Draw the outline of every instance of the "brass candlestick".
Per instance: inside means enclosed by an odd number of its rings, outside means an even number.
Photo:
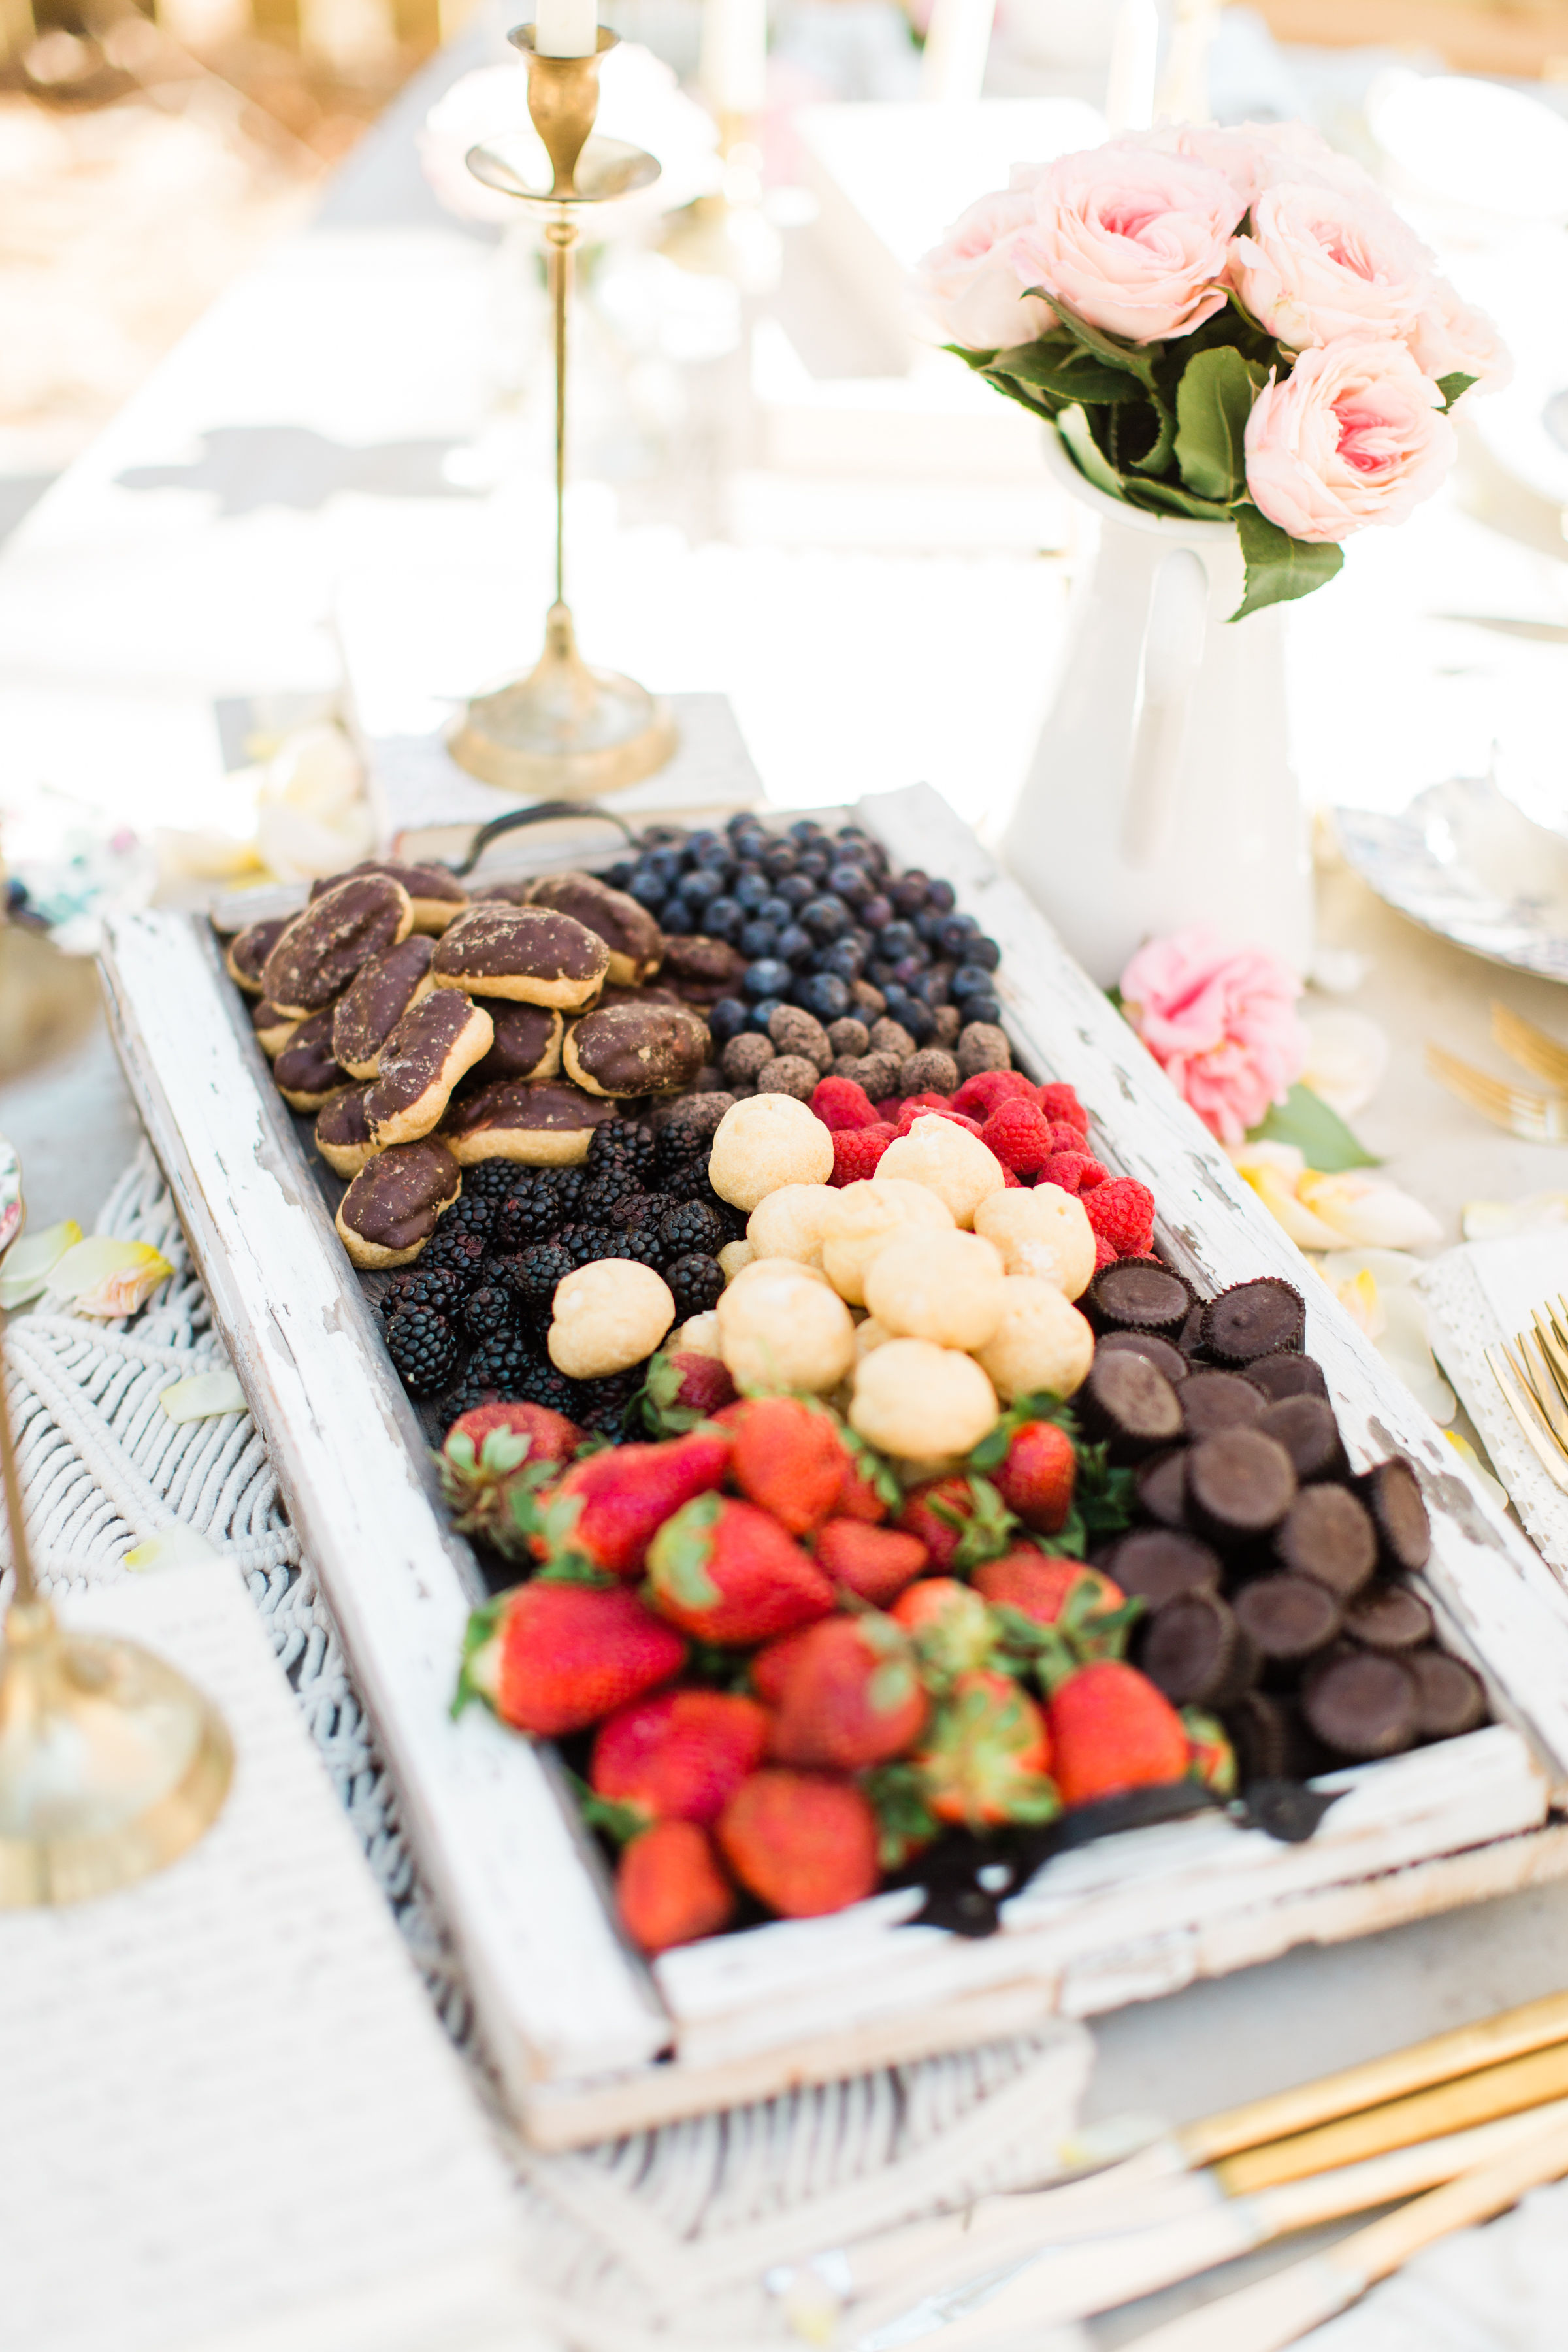
[[[526,795],[585,798],[614,791],[653,772],[671,757],[679,737],[668,709],[630,678],[588,667],[578,651],[564,585],[564,506],[569,299],[581,208],[633,194],[653,184],[660,170],[655,157],[620,142],[590,136],[597,110],[599,62],[618,37],[601,27],[595,55],[581,58],[542,57],[535,47],[531,25],[508,35],[527,59],[529,110],[551,161],[550,187],[539,186],[527,145],[501,138],[469,151],[467,166],[484,184],[514,197],[542,217],[548,248],[554,333],[555,421],[555,599],[546,617],[543,655],[528,677],[470,701],[447,740],[452,758],[480,780]]]
[[[233,1749],[226,1727],[208,1701],[179,1672],[137,1643],[71,1632],[60,1625],[49,1602],[39,1595],[29,1549],[0,1351],[0,1471],[16,1581],[0,1646],[0,1910],[62,1904],[108,1893],[172,1864],[201,1837],[221,1809],[233,1777]]]
[[[721,111],[717,121],[722,181],[720,192],[697,198],[675,216],[660,242],[660,252],[690,274],[726,278],[746,294],[766,294],[777,285],[782,264],[782,241],[762,210],[762,157],[755,121],[743,114]]]

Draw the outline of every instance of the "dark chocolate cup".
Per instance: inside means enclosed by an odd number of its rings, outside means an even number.
[[[1142,1355],[1175,1385],[1185,1380],[1189,1368],[1188,1360],[1170,1340],[1159,1334],[1123,1329],[1105,1332],[1097,1340],[1097,1350],[1105,1352],[1128,1351]]]
[[[1382,1565],[1391,1571],[1415,1572],[1426,1565],[1430,1554],[1430,1524],[1415,1472],[1405,1457],[1396,1455],[1373,1467],[1356,1481],[1356,1489],[1366,1505],[1377,1530]]]
[[[1128,1330],[1171,1336],[1180,1331],[1191,1310],[1194,1295],[1184,1278],[1155,1260],[1132,1258],[1115,1261],[1099,1271],[1078,1303],[1097,1331]]]
[[[1274,1355],[1258,1359],[1248,1365],[1246,1376],[1258,1386],[1271,1403],[1297,1394],[1310,1394],[1328,1399],[1327,1381],[1315,1359],[1293,1350],[1283,1350]]]
[[[1282,1444],[1290,1456],[1299,1484],[1304,1486],[1342,1475],[1347,1465],[1332,1408],[1324,1398],[1298,1393],[1266,1407],[1257,1425]]]
[[[1371,1517],[1356,1495],[1341,1486],[1321,1484],[1301,1489],[1275,1533],[1272,1545],[1278,1563],[1289,1571],[1311,1578],[1324,1585],[1342,1601],[1359,1592],[1370,1580],[1377,1562],[1378,1544]]]
[[[1164,1528],[1142,1528],[1118,1538],[1102,1561],[1104,1570],[1126,1594],[1144,1600],[1152,1612],[1194,1591],[1218,1591],[1223,1568],[1217,1554],[1193,1536]]]
[[[1231,1287],[1205,1304],[1201,1334],[1205,1351],[1217,1362],[1240,1367],[1283,1351],[1300,1352],[1305,1333],[1306,1308],[1302,1295],[1281,1277],[1266,1276]]]
[[[1145,1460],[1134,1473],[1134,1488],[1141,1509],[1163,1528],[1182,1528],[1186,1526],[1185,1486],[1185,1449],[1174,1447]]]
[[[1352,1649],[1334,1654],[1309,1676],[1303,1694],[1303,1712],[1308,1727],[1335,1756],[1351,1760],[1367,1760],[1390,1756],[1410,1748],[1416,1737],[1417,1689],[1415,1675],[1395,1657]]]
[[[1269,1664],[1293,1669],[1302,1668],[1326,1652],[1341,1633],[1342,1606],[1327,1587],[1303,1576],[1286,1573],[1261,1577],[1247,1584],[1236,1597],[1233,1604],[1237,1620],[1260,1654]]]
[[[1435,1631],[1431,1611],[1421,1598],[1402,1584],[1379,1582],[1367,1586],[1345,1610],[1344,1631],[1349,1637],[1365,1649],[1394,1654],[1431,1643]]]
[[[1203,1348],[1202,1327],[1205,1308],[1202,1302],[1194,1305],[1179,1333],[1175,1335],[1175,1343],[1183,1354],[1191,1360],[1200,1357]]]
[[[1338,1769],[1342,1762],[1307,1727],[1299,1695],[1256,1690],[1246,1693],[1225,1710],[1222,1722],[1237,1753],[1239,1779],[1244,1789],[1254,1780],[1283,1778],[1302,1780],[1319,1772]]]
[[[1098,1353],[1075,1400],[1087,1435],[1109,1442],[1114,1460],[1130,1463],[1178,1440],[1181,1433],[1181,1412],[1176,1389],[1144,1356],[1125,1349]]]
[[[1289,1457],[1279,1444],[1252,1428],[1225,1429],[1191,1448],[1186,1458],[1186,1495],[1188,1512],[1195,1530],[1221,1545],[1247,1544],[1271,1532],[1285,1517],[1298,1490]]]
[[[1173,1599],[1151,1619],[1140,1643],[1139,1662],[1142,1671],[1174,1706],[1195,1705],[1222,1708],[1239,1697],[1256,1681],[1258,1655],[1227,1604],[1215,1592],[1199,1591]]]
[[[1476,1728],[1486,1720],[1488,1712],[1485,1690],[1480,1679],[1467,1664],[1434,1648],[1424,1648],[1407,1654],[1401,1661],[1415,1678],[1416,1689],[1416,1738],[1432,1742],[1458,1736]]]
[[[1255,1426],[1268,1409],[1257,1387],[1240,1374],[1220,1369],[1194,1368],[1182,1384],[1179,1394],[1184,1435],[1194,1444],[1226,1428]]]

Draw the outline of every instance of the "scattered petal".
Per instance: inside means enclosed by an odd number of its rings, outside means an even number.
[[[1454,1392],[1438,1370],[1429,1344],[1426,1304],[1417,1291],[1406,1286],[1380,1292],[1386,1327],[1376,1341],[1380,1356],[1412,1391],[1422,1407],[1440,1424],[1451,1421],[1458,1408]]]
[[[1241,1172],[1289,1237],[1303,1250],[1331,1250],[1337,1247],[1344,1236],[1324,1222],[1302,1204],[1288,1175],[1279,1168],[1260,1160],[1243,1167]]]
[[[1261,1139],[1248,1140],[1229,1153],[1239,1172],[1251,1182],[1254,1166],[1271,1167],[1285,1175],[1292,1184],[1306,1171],[1305,1154],[1297,1145]]]
[[[1349,1119],[1372,1098],[1386,1072],[1391,1050],[1388,1034],[1368,1017],[1343,1008],[1308,1007],[1307,1019],[1310,1041],[1302,1081],[1342,1118]]]
[[[49,1286],[50,1275],[67,1251],[81,1241],[81,1228],[74,1220],[66,1220],[16,1242],[7,1254],[0,1277],[0,1308],[9,1310],[30,1302]]]
[[[149,1244],[95,1234],[66,1250],[51,1271],[48,1287],[58,1296],[73,1301],[79,1314],[116,1319],[134,1312],[174,1270],[168,1261]]]
[[[233,1370],[226,1369],[196,1374],[184,1379],[161,1392],[160,1401],[164,1412],[174,1423],[182,1423],[247,1410],[246,1395]]]
[[[141,1543],[123,1556],[124,1566],[138,1571],[158,1570],[214,1560],[220,1556],[211,1543],[196,1529],[183,1522],[176,1522]]]
[[[1426,1262],[1407,1253],[1389,1249],[1367,1248],[1353,1250],[1338,1249],[1323,1258],[1320,1269],[1331,1285],[1352,1279],[1364,1269],[1371,1272],[1381,1289],[1405,1286],[1415,1282],[1425,1270]]]
[[[1298,1188],[1298,1198],[1317,1216],[1335,1230],[1341,1240],[1369,1246],[1399,1249],[1436,1243],[1442,1239],[1442,1227],[1426,1206],[1391,1182],[1353,1170],[1325,1175],[1308,1172]]]
[[[1481,1201],[1467,1203],[1462,1211],[1461,1229],[1466,1241],[1501,1238],[1533,1231],[1545,1230],[1568,1223],[1568,1192],[1542,1192],[1514,1202]]]
[[[1331,1286],[1339,1300],[1367,1338],[1376,1343],[1386,1328],[1387,1318],[1376,1281],[1370,1269],[1363,1268],[1359,1274],[1344,1281]]]

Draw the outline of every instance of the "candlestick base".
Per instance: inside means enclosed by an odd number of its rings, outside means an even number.
[[[0,1657],[0,1910],[61,1905],[107,1894],[167,1866],[196,1843],[218,1814],[229,1790],[235,1759],[229,1735],[214,1707],[181,1674],[136,1643],[63,1630],[47,1601],[16,1601],[7,1612]]]
[[[472,700],[448,737],[448,751],[458,765],[485,782],[530,797],[591,798],[622,788],[658,771],[677,749],[678,732],[667,706],[628,677],[589,668],[577,649],[571,612],[559,602],[547,614],[544,648],[538,665],[528,677]]]
[[[691,274],[725,278],[745,294],[765,294],[774,289],[782,273],[782,241],[762,210],[763,157],[752,125],[745,117],[721,114],[720,123],[722,181],[721,193],[699,198],[675,215],[659,244],[663,255]]]

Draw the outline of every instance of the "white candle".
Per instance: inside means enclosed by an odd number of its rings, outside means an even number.
[[[559,58],[579,58],[595,55],[597,47],[596,0],[537,0],[534,45],[537,55]]]
[[[919,83],[919,97],[925,102],[973,102],[981,98],[994,16],[995,0],[936,0],[930,16]]]
[[[705,0],[700,65],[700,83],[704,96],[715,115],[749,116],[761,113],[764,105],[767,49],[767,0]]]
[[[1107,126],[1113,134],[1146,128],[1153,122],[1161,18],[1154,0],[1121,0],[1114,21],[1106,102]]]

